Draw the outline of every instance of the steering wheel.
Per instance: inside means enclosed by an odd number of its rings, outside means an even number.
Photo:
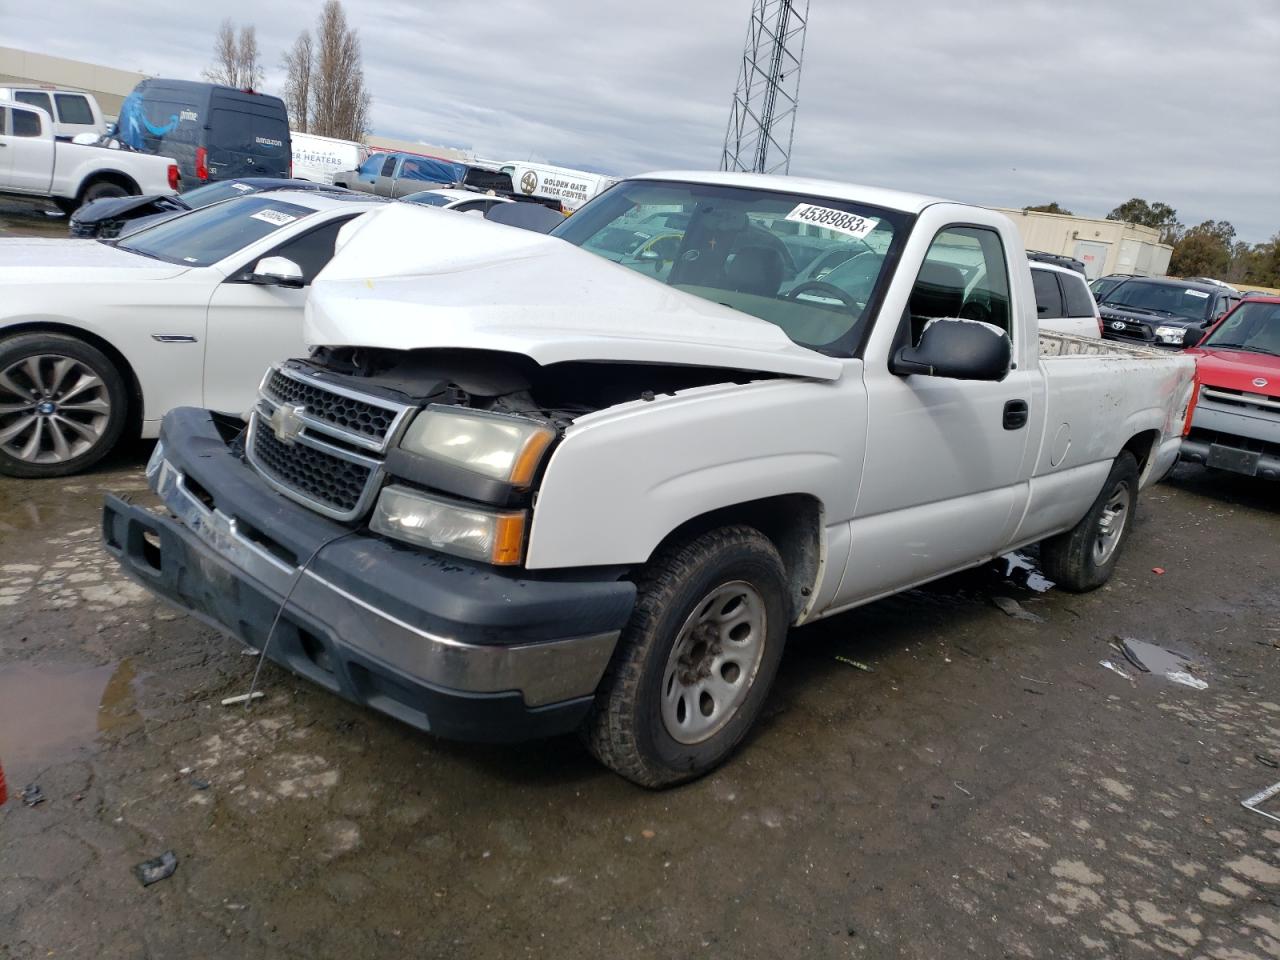
[[[852,294],[832,284],[822,281],[808,281],[801,284],[786,294],[789,299],[796,299],[805,292],[812,292],[817,293],[827,298],[838,300],[851,311],[857,309],[858,305]]]

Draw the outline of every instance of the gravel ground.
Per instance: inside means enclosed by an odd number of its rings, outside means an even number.
[[[1187,467],[1144,495],[1133,536],[1112,585],[1087,596],[1022,590],[985,570],[794,631],[763,723],[730,764],[693,785],[659,794],[638,789],[594,765],[572,737],[505,748],[446,743],[351,706],[267,663],[263,698],[250,707],[220,707],[221,698],[246,691],[255,662],[232,641],[170,610],[122,579],[97,542],[101,500],[107,490],[149,499],[141,474],[149,445],[137,443],[86,476],[39,483],[0,479],[0,755],[12,797],[0,810],[0,957],[541,957],[620,956],[795,957],[1280,957],[1280,824],[1243,809],[1239,801],[1280,778],[1280,602],[1274,575],[1280,520],[1275,486]],[[1192,656],[1203,691],[1139,672],[1112,648],[1117,636],[1144,639]],[[143,888],[132,868],[169,850],[178,858],[174,875]],[[1011,597],[1042,621],[1014,619],[993,603]],[[28,808],[16,794],[36,782],[47,799]]]

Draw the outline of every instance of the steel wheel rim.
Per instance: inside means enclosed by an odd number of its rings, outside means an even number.
[[[1117,484],[1104,506],[1098,524],[1098,533],[1093,546],[1093,557],[1096,564],[1105,564],[1115,552],[1127,524],[1129,509],[1129,485],[1127,481]]]
[[[106,431],[111,412],[111,402],[106,384],[98,372],[81,360],[58,354],[35,354],[15,361],[0,371],[0,451],[15,459],[31,464],[54,464],[68,461],[86,453],[96,445]]]
[[[661,690],[661,713],[665,730],[676,742],[689,745],[703,742],[720,732],[734,716],[749,693],[763,657],[767,628],[767,614],[763,597],[754,587],[743,581],[731,581],[712,589],[697,603],[682,626],[664,668]]]

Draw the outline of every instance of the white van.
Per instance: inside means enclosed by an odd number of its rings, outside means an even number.
[[[572,211],[619,181],[615,178],[590,172],[555,166],[515,161],[502,164],[500,170],[510,175],[514,189],[527,195],[559,200],[565,211]]]
[[[88,133],[101,136],[107,133],[107,124],[100,107],[94,96],[83,91],[48,87],[0,87],[0,100],[9,100],[41,108],[52,117],[55,138],[68,140],[78,135]]]
[[[332,184],[336,172],[357,169],[369,155],[369,148],[357,142],[291,131],[293,178]]]

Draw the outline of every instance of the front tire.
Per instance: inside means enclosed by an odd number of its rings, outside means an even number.
[[[110,451],[122,433],[128,413],[128,391],[120,371],[102,351],[74,337],[58,334],[35,333],[19,335],[0,341],[0,474],[24,478],[64,477],[90,467]]]
[[[1046,576],[1059,586],[1073,592],[1086,592],[1100,587],[1110,579],[1132,526],[1139,484],[1139,467],[1132,453],[1124,451],[1116,459],[1099,495],[1084,518],[1072,529],[1042,542],[1040,554],[1041,566]]]
[[[725,761],[757,719],[780,662],[791,613],[786,571],[775,547],[763,534],[751,527],[731,525],[663,550],[647,567],[639,583],[636,607],[620,640],[583,731],[589,750],[606,766],[635,783],[654,789],[695,779]]]

